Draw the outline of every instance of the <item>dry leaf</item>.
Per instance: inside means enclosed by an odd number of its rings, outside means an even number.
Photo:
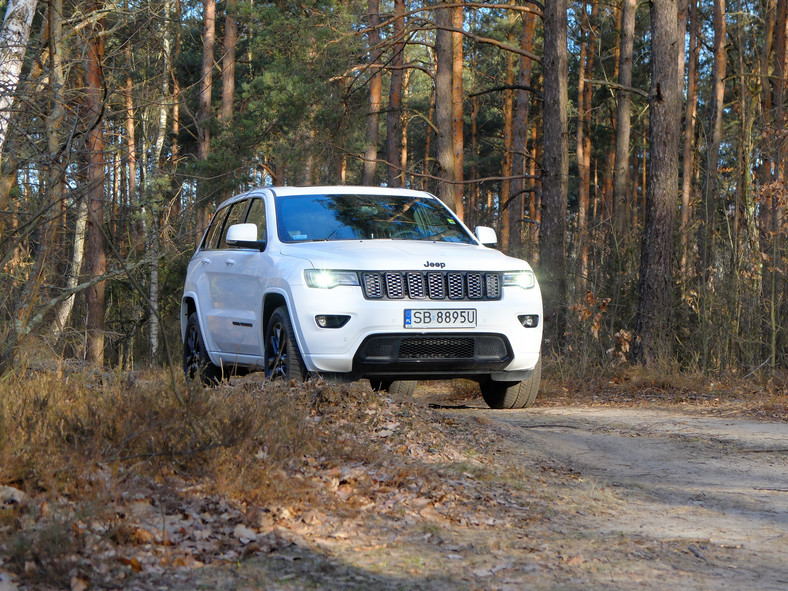
[[[142,566],[139,561],[136,557],[129,559],[124,557],[120,557],[119,559],[121,563],[125,565],[130,566],[135,573],[142,572]]]
[[[354,488],[348,484],[344,484],[339,486],[335,493],[341,500],[346,501],[355,493]]]
[[[71,591],[86,591],[88,588],[88,581],[78,576],[72,576],[70,583],[70,587]]]
[[[173,567],[189,568],[198,568],[203,566],[203,563],[190,555],[184,556],[177,556],[172,562]]]
[[[233,531],[233,535],[243,544],[247,544],[252,541],[256,540],[257,536],[256,532],[250,528],[242,524],[238,524]]]
[[[139,527],[134,530],[134,537],[138,544],[143,544],[154,543],[155,537],[153,533],[143,528]]]

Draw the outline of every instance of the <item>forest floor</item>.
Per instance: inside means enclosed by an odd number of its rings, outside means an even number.
[[[426,384],[411,399],[331,400],[334,410],[315,417],[330,437],[353,439],[370,451],[343,466],[305,457],[298,471],[281,473],[282,485],[313,492],[256,502],[216,494],[208,483],[171,476],[127,490],[121,502],[124,535],[113,535],[111,547],[104,543],[107,520],[79,521],[82,556],[68,576],[71,590],[102,589],[393,589],[646,589],[788,589],[788,416],[784,394],[687,388],[626,380],[604,386],[547,386],[533,408],[519,411],[488,410],[472,387]],[[33,563],[5,569],[0,561],[0,591],[64,587],[22,571],[39,568]],[[248,376],[231,387],[247,387],[261,377]]]

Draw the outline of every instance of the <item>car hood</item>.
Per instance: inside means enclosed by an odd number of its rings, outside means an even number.
[[[525,261],[507,256],[496,250],[484,246],[442,242],[432,242],[401,240],[368,240],[366,241],[325,241],[283,245],[280,251],[282,255],[296,257],[308,260],[315,268],[361,270],[424,270],[509,271],[531,269]]]

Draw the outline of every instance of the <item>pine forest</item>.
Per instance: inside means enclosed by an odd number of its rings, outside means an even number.
[[[4,17],[0,41],[0,372],[29,356],[53,356],[126,369],[145,364],[180,363],[179,308],[186,266],[214,210],[223,199],[257,186],[335,184],[402,186],[432,191],[471,226],[494,227],[502,250],[534,264],[546,304],[544,353],[582,371],[636,362],[687,371],[752,373],[788,367],[788,221],[786,101],[788,56],[788,0],[512,0],[508,2],[385,0],[117,0],[9,0],[0,4]]]

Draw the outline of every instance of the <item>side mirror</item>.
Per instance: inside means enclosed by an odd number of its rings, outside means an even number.
[[[489,246],[493,246],[497,244],[497,236],[495,231],[493,228],[484,226],[477,226],[475,229],[475,233],[476,237],[482,245]]]
[[[227,244],[243,248],[257,249],[261,251],[265,249],[266,244],[264,240],[258,240],[256,224],[250,223],[234,224],[228,228],[226,239]]]

